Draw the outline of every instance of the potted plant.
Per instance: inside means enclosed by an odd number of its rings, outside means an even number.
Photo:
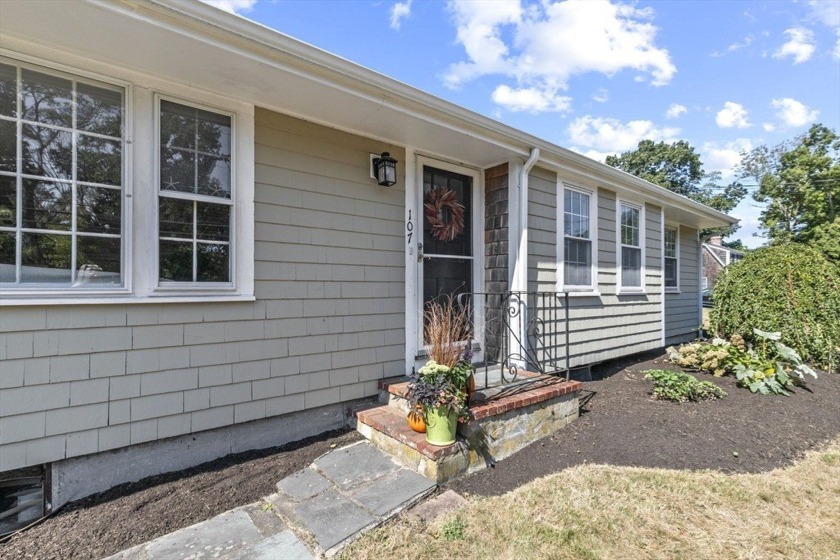
[[[466,405],[472,372],[471,359],[472,355],[469,348],[470,334],[470,313],[468,308],[456,306],[450,296],[441,302],[435,301],[428,304],[425,314],[425,338],[431,359],[421,368],[410,376],[407,398],[414,409],[422,409],[426,426],[426,440],[431,444],[440,446],[454,444],[458,418],[466,413]]]

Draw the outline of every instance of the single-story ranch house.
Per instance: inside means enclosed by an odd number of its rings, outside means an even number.
[[[0,5],[0,400],[0,472],[37,467],[47,473],[49,500],[53,507],[126,481],[190,466],[234,452],[279,445],[346,424],[349,405],[377,394],[379,380],[403,375],[425,362],[422,334],[423,303],[448,292],[472,303],[475,360],[559,372],[693,338],[700,323],[700,229],[731,225],[734,219],[652,184],[445,101],[255,23],[192,0],[79,0],[49,1],[4,0]],[[488,326],[509,310],[487,303],[500,294],[522,320]]]

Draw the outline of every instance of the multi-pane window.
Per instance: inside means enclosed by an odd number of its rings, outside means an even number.
[[[573,189],[564,188],[563,197],[563,230],[564,234],[563,259],[564,286],[577,286],[590,287],[592,283],[592,230],[590,216],[590,195]]]
[[[678,288],[678,248],[677,250],[678,237],[676,229],[666,228],[664,232],[664,254],[665,288]]]
[[[642,288],[642,246],[641,211],[639,207],[621,203],[619,207],[620,229],[620,261],[621,269],[620,274],[621,286],[625,288]]]
[[[4,61],[0,66],[0,281],[5,287],[92,288],[120,287],[123,283],[122,232],[124,90],[118,87],[65,74]]]
[[[231,221],[233,204],[231,196],[232,185],[231,162],[231,117],[201,109],[165,100],[160,100],[159,278],[161,282],[231,283]]]

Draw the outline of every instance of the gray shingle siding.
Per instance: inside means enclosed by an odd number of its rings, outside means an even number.
[[[32,465],[375,395],[379,378],[404,374],[404,182],[385,190],[369,179],[368,154],[389,150],[400,162],[406,160],[402,149],[264,110],[257,109],[255,137],[255,302],[21,307],[4,307],[0,318],[0,471]]]

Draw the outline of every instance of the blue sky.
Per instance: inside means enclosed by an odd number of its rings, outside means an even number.
[[[741,151],[764,144],[775,145],[805,132],[812,122],[820,122],[840,132],[840,0],[704,1],[644,1],[621,3],[604,0],[558,1],[505,0],[432,2],[417,0],[384,1],[204,0],[455,103],[601,161],[608,154],[631,150],[643,139],[688,141],[701,155],[706,171],[722,171],[725,180],[731,179]],[[752,248],[764,242],[755,235],[760,206],[749,197],[732,213],[743,221],[735,236]]]

